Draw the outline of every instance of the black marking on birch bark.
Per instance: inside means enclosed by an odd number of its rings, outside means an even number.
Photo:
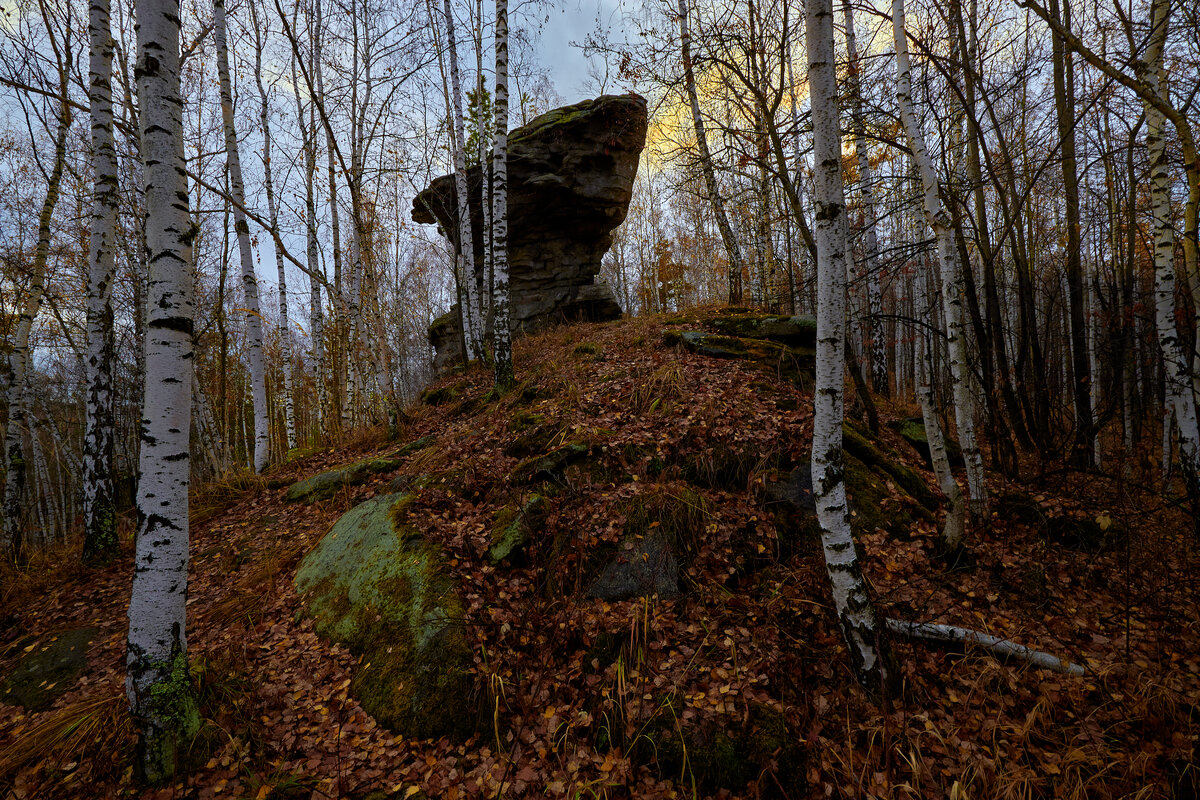
[[[151,319],[147,327],[154,329],[159,329],[172,330],[192,336],[194,329],[194,324],[192,319],[182,316],[176,316],[172,317],[164,317]]]

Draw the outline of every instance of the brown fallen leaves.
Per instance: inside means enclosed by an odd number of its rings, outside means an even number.
[[[865,529],[857,537],[878,602],[887,615],[968,626],[1054,652],[1091,668],[1084,680],[1047,674],[973,653],[955,654],[899,643],[903,693],[873,704],[853,682],[828,604],[823,565],[812,541],[788,541],[763,501],[773,471],[801,463],[811,436],[810,411],[801,393],[741,363],[692,356],[661,345],[661,320],[635,320],[613,325],[572,326],[518,344],[519,390],[495,402],[482,399],[491,386],[483,370],[460,375],[463,401],[411,410],[407,440],[435,433],[437,444],[412,456],[399,472],[436,476],[408,513],[411,523],[445,548],[463,592],[478,678],[480,732],[466,744],[408,740],[378,727],[349,694],[356,658],[315,636],[290,583],[297,561],[355,501],[385,491],[395,472],[316,505],[285,505],[281,491],[253,485],[231,508],[194,527],[188,639],[209,729],[193,771],[177,785],[150,792],[133,784],[128,735],[71,753],[47,752],[0,778],[1,798],[249,798],[684,797],[694,793],[689,767],[656,765],[650,742],[663,719],[678,730],[745,731],[759,706],[780,712],[803,764],[783,764],[781,748],[744,785],[696,787],[698,795],[780,796],[780,774],[798,768],[811,798],[1166,796],[1195,777],[1200,657],[1196,554],[1179,516],[1150,491],[1151,482],[1069,474],[1040,480],[1033,495],[1049,512],[1113,519],[1132,532],[1126,543],[1100,555],[1064,549],[1032,525],[995,517],[989,529],[971,531],[969,561],[950,571],[937,555],[935,526],[918,522],[904,539]],[[35,593],[7,596],[0,642],[87,623],[102,628],[83,680],[40,716],[0,706],[0,748],[8,749],[48,715],[120,691],[128,561],[101,572],[69,573]],[[695,530],[679,599],[608,602],[580,598],[595,548],[617,545],[639,501],[679,512],[677,523]],[[586,442],[589,456],[560,474],[522,566],[493,566],[485,559],[496,509],[527,501],[531,488],[510,485],[516,413],[554,428],[554,443]],[[390,448],[368,438],[352,447],[322,452],[280,470],[280,477],[298,478]],[[920,459],[887,430],[883,443],[914,467]],[[599,355],[582,359],[573,348],[581,341],[596,342]]]

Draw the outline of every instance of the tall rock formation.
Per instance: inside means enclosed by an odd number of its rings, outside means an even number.
[[[638,95],[631,95],[605,96],[549,111],[509,134],[508,168],[509,186],[509,255],[512,326],[514,333],[538,330],[563,321],[613,319],[622,313],[606,284],[596,282],[603,256],[612,244],[611,232],[625,220],[647,128],[646,100]],[[437,178],[413,200],[412,218],[419,223],[437,224],[441,232],[457,245],[457,196],[453,174]],[[462,338],[457,304],[430,326],[429,337],[436,350],[435,367],[439,371],[462,360]],[[475,252],[475,277],[483,297],[491,296],[482,267],[484,230],[481,203],[481,172],[478,164],[468,171],[468,187]]]

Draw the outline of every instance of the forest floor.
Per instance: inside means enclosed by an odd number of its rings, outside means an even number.
[[[196,745],[195,767],[175,786],[139,791],[132,776],[133,730],[125,707],[123,659],[132,556],[128,542],[119,561],[101,571],[78,568],[76,550],[52,552],[0,587],[0,676],[35,643],[86,625],[99,629],[79,682],[41,713],[0,703],[0,798],[241,798],[682,797],[1007,798],[1196,797],[1200,765],[1200,556],[1188,517],[1157,490],[1158,476],[1138,462],[1085,473],[1028,464],[1023,485],[990,476],[994,495],[1023,490],[1048,517],[1093,519],[1129,534],[1099,548],[1070,547],[1047,536],[1047,525],[994,513],[989,526],[972,526],[967,557],[952,567],[938,557],[936,524],[918,519],[902,535],[879,528],[855,531],[876,601],[886,616],[970,627],[1054,653],[1088,669],[1074,678],[982,654],[895,642],[903,688],[877,702],[856,685],[833,613],[820,550],[813,541],[787,543],[766,503],[766,485],[777,472],[803,462],[811,435],[811,406],[803,392],[744,363],[692,355],[662,338],[671,321],[661,317],[565,327],[517,343],[517,391],[490,399],[490,375],[479,369],[442,379],[444,403],[409,407],[400,443],[433,434],[437,443],[411,455],[403,466],[317,504],[287,504],[284,486],[316,472],[397,448],[380,433],[298,458],[260,478],[242,477],[194,492],[188,648],[209,734]],[[378,726],[348,692],[357,661],[349,651],[317,637],[291,582],[297,564],[344,512],[405,474],[440,476],[409,517],[450,555],[449,571],[462,585],[483,713],[477,734],[465,742],[403,739]],[[586,440],[603,468],[569,467],[536,536],[616,541],[635,497],[690,498],[703,516],[679,599],[587,600],[578,590],[578,561],[545,558],[538,540],[525,566],[496,568],[483,558],[496,510],[524,496],[510,483],[514,419],[523,414],[555,422],[561,440]],[[705,752],[671,762],[655,733],[665,710],[691,729],[758,735],[755,725],[785,726],[749,769],[716,776]],[[920,457],[885,424],[876,444],[933,482]],[[682,466],[699,458],[726,477],[697,483]],[[884,422],[916,413],[881,400]],[[727,470],[720,453],[741,458]]]

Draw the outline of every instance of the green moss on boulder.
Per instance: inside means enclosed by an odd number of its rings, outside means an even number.
[[[352,693],[381,724],[407,737],[422,738],[445,736],[461,740],[472,733],[476,717],[470,701],[473,686],[472,659],[465,637],[462,601],[452,580],[445,574],[443,552],[403,522],[405,495],[386,495],[367,500],[342,517],[300,564],[294,582],[319,635],[346,645],[360,660],[351,687]]]
[[[519,508],[512,505],[503,507],[493,515],[493,522],[491,544],[487,552],[488,559],[493,563],[517,560],[523,553],[524,547],[528,543],[532,527],[545,510],[546,500],[540,495],[534,494]]]
[[[311,502],[333,496],[345,487],[363,483],[372,476],[397,469],[403,464],[402,460],[397,458],[381,458],[379,459],[367,459],[345,467],[317,474],[294,484],[287,491],[285,499],[292,502]]]
[[[587,443],[571,442],[542,455],[534,456],[526,459],[518,464],[511,474],[511,480],[514,485],[525,485],[540,480],[560,480],[566,467],[586,456],[590,449]]]

